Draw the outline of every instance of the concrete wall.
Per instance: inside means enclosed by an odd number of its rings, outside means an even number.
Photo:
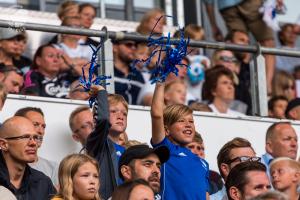
[[[71,131],[68,125],[69,114],[79,105],[88,105],[88,102],[70,100],[14,95],[10,95],[0,115],[0,118],[2,122],[7,118],[12,116],[17,109],[27,106],[31,106],[40,107],[45,114],[47,127],[43,145],[39,151],[39,155],[58,162],[66,155],[73,152],[78,152],[80,149],[80,145],[74,142],[71,137]],[[212,169],[217,169],[216,157],[220,148],[229,140],[235,137],[243,137],[249,140],[253,144],[258,156],[264,153],[265,130],[274,122],[278,120],[268,118],[252,117],[246,117],[234,118],[226,116],[217,115],[213,113],[202,113],[198,112],[194,114],[196,127],[203,137],[205,142],[207,159]],[[129,138],[149,143],[151,136],[151,123],[149,107],[135,106],[130,106],[128,118],[128,126],[127,131]],[[293,122],[293,125],[297,132],[300,133],[300,122]]]

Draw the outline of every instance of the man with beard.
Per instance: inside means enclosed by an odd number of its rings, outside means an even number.
[[[270,190],[271,186],[266,172],[266,168],[263,164],[259,162],[255,162],[247,161],[248,162],[243,162],[235,166],[229,173],[225,183],[227,195],[229,200],[248,200],[266,192]]]
[[[125,182],[138,179],[143,179],[148,182],[155,193],[156,194],[155,199],[157,200],[161,199],[159,194],[160,190],[160,181],[161,173],[160,171],[161,165],[169,159],[169,149],[165,146],[161,146],[154,149],[151,148],[147,145],[136,145],[128,148],[123,154],[120,159],[119,164],[119,172],[120,176]]]
[[[134,53],[136,49],[136,44],[134,41],[126,40],[114,40],[113,43],[114,73],[115,89],[115,93],[122,95],[129,104],[137,104],[137,99],[141,89],[144,85],[144,81],[143,77],[140,72],[136,71],[133,72],[131,66],[130,66],[132,62],[135,58]]]

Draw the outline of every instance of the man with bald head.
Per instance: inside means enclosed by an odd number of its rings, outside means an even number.
[[[35,129],[36,133],[43,137],[44,137],[45,133],[46,125],[43,111],[39,108],[35,107],[25,107],[16,111],[15,116],[19,116],[24,117],[30,120],[32,123]],[[42,172],[49,177],[52,181],[54,185],[58,185],[58,164],[54,162],[39,156],[38,155],[35,161],[36,162],[29,163],[30,167]],[[42,141],[41,143],[38,143],[38,149],[42,145]]]
[[[0,128],[0,149],[1,147],[0,156],[0,184],[8,189],[19,199],[28,199],[33,200],[50,199],[50,195],[55,194],[55,189],[49,177],[38,171],[29,167],[28,163],[35,162],[37,155],[37,151],[39,143],[42,142],[42,137],[36,131],[31,121],[23,117],[16,116],[6,120]]]
[[[266,152],[262,157],[262,163],[264,163],[267,168],[267,172],[269,173],[269,165],[273,159],[280,157],[286,157],[290,158],[294,160],[297,158],[298,144],[298,138],[294,128],[292,126],[290,122],[276,122],[269,127],[266,134],[266,141],[265,146]]]

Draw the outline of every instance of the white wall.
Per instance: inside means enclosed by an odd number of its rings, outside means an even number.
[[[68,121],[69,115],[78,105],[88,105],[88,102],[70,100],[36,97],[23,96],[19,95],[9,95],[2,112],[0,114],[0,118],[2,122],[7,118],[12,116],[17,109],[27,106],[41,107],[45,115],[47,127],[43,145],[39,151],[39,155],[49,159],[59,162],[63,157],[69,153],[80,151],[80,145],[72,141],[70,128],[69,130]],[[207,159],[212,169],[217,169],[216,161],[216,157],[220,148],[229,140],[235,137],[243,137],[250,140],[256,151],[259,156],[264,153],[265,130],[276,120],[268,118],[252,117],[236,118],[232,118],[224,116],[218,116],[212,113],[203,113],[197,112],[195,116],[196,129],[200,132],[204,139],[206,150]],[[129,136],[129,139],[135,139],[140,141],[149,143],[151,135],[151,128],[149,108],[138,106],[130,106],[128,118],[128,125],[127,132]],[[300,131],[300,122],[293,122],[294,127],[299,134]]]

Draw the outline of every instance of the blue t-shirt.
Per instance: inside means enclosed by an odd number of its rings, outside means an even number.
[[[114,147],[115,147],[117,158],[117,162],[119,163],[120,158],[123,153],[124,153],[125,149],[124,147],[114,142],[113,143]],[[117,184],[120,185],[124,182],[123,181],[120,177],[117,181]]]
[[[124,147],[114,142],[113,143],[115,148],[118,161],[119,163],[119,160],[122,154],[124,153],[125,149]]]
[[[194,154],[188,149],[174,144],[168,139],[164,138],[162,142],[158,144],[152,145],[154,148],[160,146],[164,145],[168,147],[170,152],[170,157],[168,161],[162,166],[161,171],[161,196],[163,200],[181,200],[185,199],[190,200],[206,200],[206,192],[208,191],[209,169],[208,163]]]

